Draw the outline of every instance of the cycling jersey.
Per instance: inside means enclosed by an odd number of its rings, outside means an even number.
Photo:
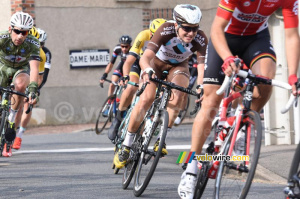
[[[141,56],[142,56],[149,42],[151,35],[151,33],[149,29],[148,29],[140,32],[137,36],[130,50],[129,54],[130,54],[137,58],[137,59]]]
[[[285,28],[294,28],[298,27],[298,0],[221,0],[219,6],[217,10],[217,16],[221,17],[229,21],[229,22],[224,32],[237,35],[252,35],[262,31],[268,27],[268,20],[272,13],[278,9],[278,8],[282,8],[282,11],[284,19],[284,24]]]
[[[38,40],[34,36],[30,35],[28,35],[24,42],[21,45],[17,46],[14,45],[10,36],[9,31],[3,31],[5,32],[0,32],[0,62],[4,64],[5,66],[13,68],[20,68],[25,66],[28,65],[28,61],[32,60],[36,60],[41,61],[40,54],[40,44]]]
[[[111,62],[113,64],[114,64],[117,58],[117,56],[120,56],[121,60],[121,62],[125,62],[126,58],[128,54],[129,53],[125,54],[122,52],[120,44],[118,44],[114,49],[110,63]]]
[[[40,49],[40,53],[41,61],[39,65],[39,75],[42,75],[44,73],[45,67],[46,56],[45,53],[41,47]]]
[[[205,58],[204,58],[206,51],[206,46],[208,42],[206,37],[203,31],[199,29],[197,32],[197,34],[191,43],[185,43],[176,36],[174,21],[168,21],[161,25],[156,32],[150,41],[147,47],[149,49],[156,53],[156,57],[162,61],[171,64],[176,65],[188,60],[189,57],[196,51],[200,53],[200,57],[197,58],[199,63],[204,63]]]
[[[151,33],[149,29],[148,29],[140,32],[137,36],[129,52],[129,54],[134,56],[136,59],[135,63],[131,66],[130,72],[129,75],[134,75],[139,78],[140,76],[141,69],[139,64],[139,60],[140,58],[143,54],[146,49],[150,39],[151,35]]]

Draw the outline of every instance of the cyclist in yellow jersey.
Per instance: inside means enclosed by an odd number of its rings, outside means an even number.
[[[26,102],[27,103],[22,102],[21,106],[23,106],[23,111],[20,111],[17,113],[15,123],[17,127],[21,124],[22,128],[25,129],[31,118],[32,113],[31,111],[28,115],[24,112],[28,109],[28,105],[30,105]],[[40,54],[41,60],[39,66],[39,70],[38,83],[39,87],[43,80],[44,71],[45,69],[46,55],[41,46],[40,49]],[[20,137],[19,132],[16,137],[12,148],[17,150],[20,149],[22,140],[21,135]],[[32,35],[38,39],[40,38],[40,35],[37,29],[33,26],[31,30],[29,32],[30,35]]]
[[[140,58],[145,50],[150,40],[155,32],[166,20],[161,18],[158,18],[153,20],[150,24],[149,29],[141,31],[137,36],[130,50],[125,62],[123,66],[123,77],[121,78],[121,82],[127,82],[130,78],[130,82],[139,83],[141,69],[138,63]],[[131,85],[127,85],[126,89],[123,91],[118,109],[117,116],[113,122],[110,129],[109,128],[108,136],[110,140],[114,140],[116,136],[123,117],[125,117],[125,113],[128,106],[130,105],[134,95],[138,88]]]

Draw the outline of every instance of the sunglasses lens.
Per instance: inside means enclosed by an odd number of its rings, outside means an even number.
[[[28,35],[28,31],[22,31],[15,29],[12,30],[18,35],[21,34],[24,36]]]
[[[121,48],[128,48],[130,46],[121,46]]]
[[[199,27],[198,26],[196,27],[182,26],[180,27],[186,32],[192,32],[190,31],[194,32],[198,32],[197,31]]]

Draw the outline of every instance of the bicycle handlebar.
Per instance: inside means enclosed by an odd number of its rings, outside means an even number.
[[[26,98],[26,102],[30,101],[29,100],[29,97],[25,94],[11,89],[10,87],[6,88],[0,86],[0,90],[3,90],[5,92],[18,95]],[[33,105],[34,104],[29,104],[29,106],[25,113],[28,114],[32,111]],[[34,95],[33,98],[35,98]]]
[[[287,90],[291,90],[292,88],[288,83],[273,79],[269,79],[265,77],[258,76],[245,71],[240,70],[236,75],[244,78],[248,78],[256,81],[260,83],[274,86],[282,88]],[[231,84],[234,74],[230,77],[226,76],[225,77],[224,81],[220,88],[216,91],[216,94],[219,95],[223,94],[227,87]],[[291,95],[288,102],[284,108],[281,111],[282,114],[287,112],[293,104],[297,96]]]
[[[175,89],[186,93],[191,95],[198,96],[198,93],[194,91],[187,88],[182,87],[175,84],[171,82],[169,82],[156,78],[152,78],[153,72],[154,71],[149,71],[149,77],[150,81],[152,81],[166,86],[172,88],[170,89]]]

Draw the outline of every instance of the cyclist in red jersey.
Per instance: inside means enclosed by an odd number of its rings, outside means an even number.
[[[284,19],[286,49],[286,53],[289,71],[289,82],[293,87],[293,93],[296,95],[295,83],[297,82],[297,78],[296,74],[298,69],[299,59],[300,43],[298,29],[298,0],[221,0],[211,29],[211,40],[208,45],[208,49],[203,82],[204,84],[204,96],[201,109],[197,115],[193,125],[192,134],[191,151],[195,151],[197,156],[201,153],[203,144],[210,133],[212,120],[215,116],[223,96],[217,96],[216,92],[222,83],[225,77],[222,73],[222,68],[226,76],[231,75],[233,71],[237,72],[239,70],[233,61],[236,55],[243,60],[246,65],[250,67],[253,73],[270,78],[274,78],[276,70],[276,55],[270,40],[270,35],[268,29],[268,19],[275,10],[281,7]],[[193,198],[197,169],[197,161],[193,160],[188,166],[182,177],[178,190],[179,195],[183,198]],[[255,90],[252,109],[259,112],[270,98],[271,92],[271,86],[259,86]]]

